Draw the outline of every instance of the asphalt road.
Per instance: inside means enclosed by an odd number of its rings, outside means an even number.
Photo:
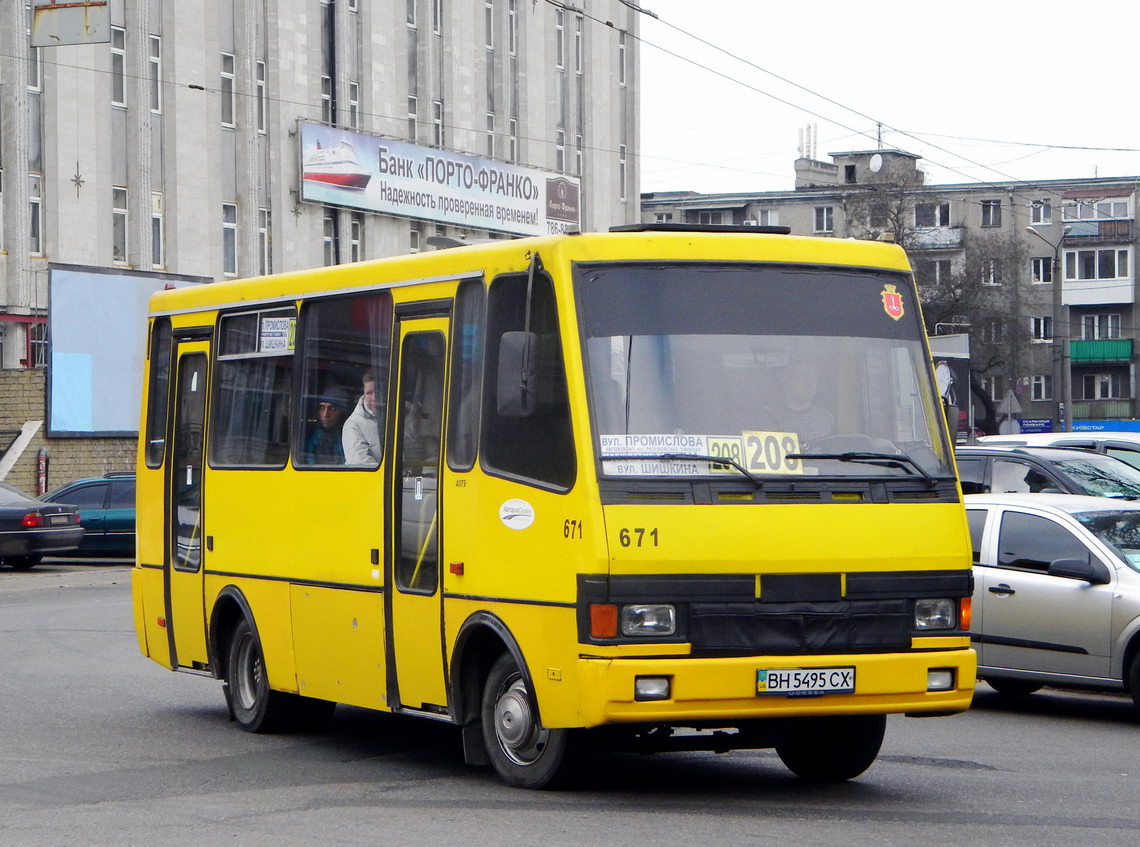
[[[20,573],[0,569],[0,845],[59,845],[513,845],[838,845],[1129,845],[1140,844],[1140,717],[1127,698],[1049,690],[1015,702],[979,685],[975,707],[966,715],[937,719],[890,718],[883,754],[859,781],[824,788],[799,782],[770,751],[608,757],[594,761],[585,788],[570,792],[526,792],[504,787],[490,772],[463,765],[457,732],[449,726],[341,707],[324,735],[258,736],[243,733],[227,720],[219,682],[166,671],[138,654],[131,617],[128,567],[57,561]]]

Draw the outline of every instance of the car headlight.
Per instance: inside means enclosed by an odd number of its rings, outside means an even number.
[[[915,601],[914,612],[914,629],[919,630],[947,630],[956,628],[956,602],[948,597],[938,599],[920,599]]]
[[[624,636],[670,636],[676,633],[676,608],[670,604],[641,604],[623,606],[621,612],[621,631]]]

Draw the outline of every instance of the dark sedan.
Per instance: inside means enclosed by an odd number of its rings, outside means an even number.
[[[25,570],[38,564],[44,555],[73,550],[80,546],[84,533],[78,511],[72,506],[41,502],[10,485],[0,482],[0,564],[19,570]]]

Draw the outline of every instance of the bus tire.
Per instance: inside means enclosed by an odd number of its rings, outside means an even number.
[[[776,751],[783,763],[800,778],[814,782],[838,782],[853,779],[867,770],[877,757],[885,734],[886,715],[842,715],[806,719],[797,724],[788,738],[776,747]]]
[[[314,711],[327,701],[312,700],[283,692],[274,691],[269,688],[266,668],[259,640],[247,617],[241,616],[235,625],[229,642],[225,693],[231,715],[241,728],[251,733],[270,733],[293,728],[306,719],[311,720],[318,716],[307,714],[310,702]],[[327,703],[327,716],[331,716],[335,703]],[[304,708],[298,701],[306,700]]]
[[[531,789],[553,788],[562,783],[566,775],[567,744],[570,733],[567,729],[547,729],[541,726],[533,700],[520,669],[510,653],[503,653],[491,667],[485,682],[481,704],[482,731],[489,759],[502,780],[512,786]]]

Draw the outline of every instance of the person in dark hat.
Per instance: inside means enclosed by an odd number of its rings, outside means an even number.
[[[303,457],[306,464],[344,464],[345,460],[342,444],[342,430],[348,403],[347,396],[342,388],[332,387],[320,395],[317,400],[316,419],[306,440]]]

